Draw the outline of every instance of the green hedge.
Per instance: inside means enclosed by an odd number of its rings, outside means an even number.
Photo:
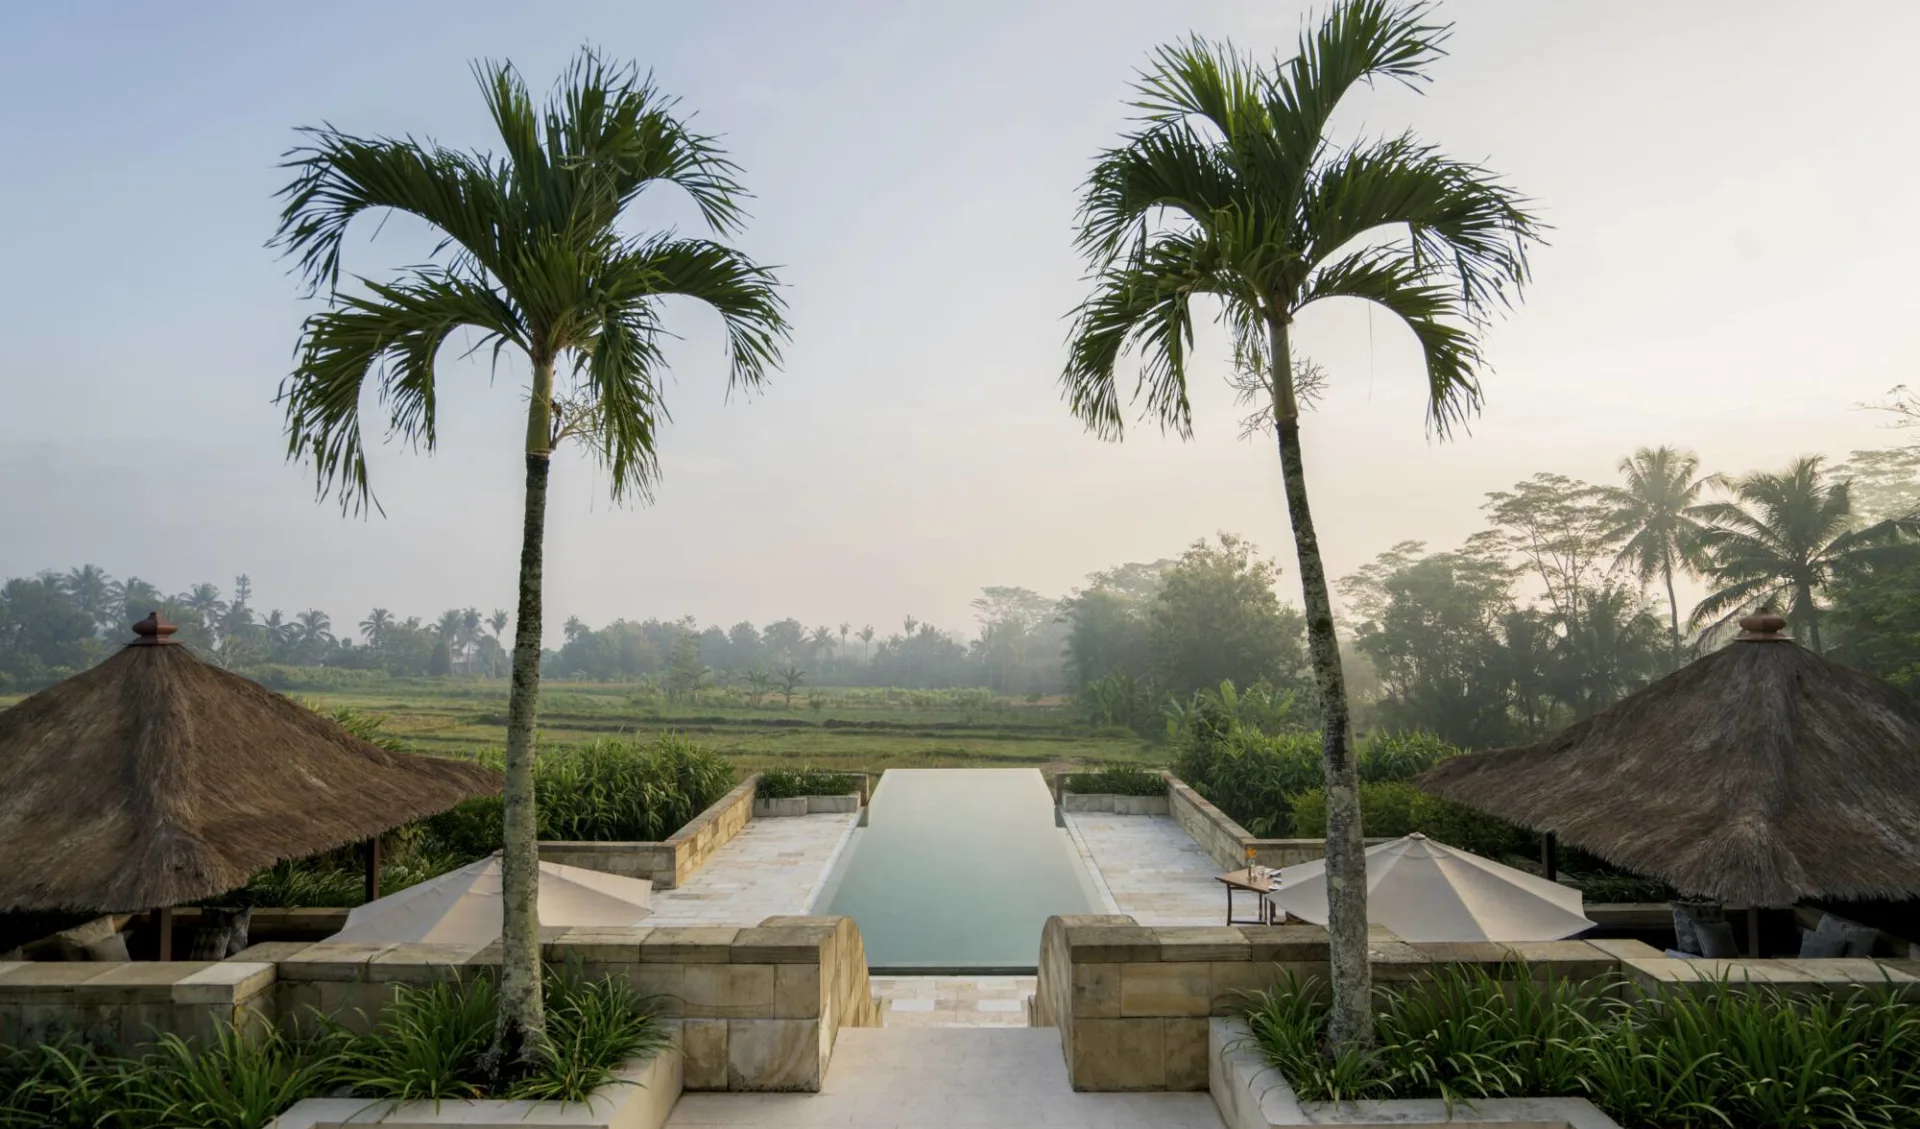
[[[837,796],[859,792],[859,780],[853,775],[806,767],[797,769],[779,769],[762,772],[756,788],[756,797],[760,799],[777,799],[807,796]]]
[[[1525,853],[1534,841],[1530,835],[1512,824],[1428,794],[1403,781],[1384,781],[1360,785],[1360,800],[1364,833],[1369,837],[1396,838],[1418,832],[1453,847],[1495,860],[1512,853]],[[1323,790],[1317,788],[1293,798],[1294,835],[1305,838],[1323,838],[1326,833],[1326,804]]]
[[[1166,793],[1166,780],[1156,771],[1133,766],[1117,766],[1096,771],[1066,774],[1061,781],[1062,792],[1095,795],[1160,796]]]

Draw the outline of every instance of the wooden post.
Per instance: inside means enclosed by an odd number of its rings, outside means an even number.
[[[1748,955],[1750,959],[1757,959],[1761,958],[1760,939],[1760,912],[1759,907],[1750,905],[1747,910],[1748,942]]]
[[[1540,839],[1541,861],[1544,877],[1549,881],[1557,881],[1557,837],[1554,831],[1549,830],[1543,832]]]
[[[155,914],[158,926],[158,960],[164,962],[172,960],[172,936],[174,929],[174,908],[170,906],[158,908]]]
[[[381,896],[380,878],[381,862],[380,838],[376,835],[365,842],[362,849],[365,862],[365,901],[372,902]]]

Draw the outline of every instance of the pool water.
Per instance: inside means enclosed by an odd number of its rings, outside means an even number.
[[[854,917],[861,930],[870,966],[877,971],[1030,971],[1036,966],[1042,928],[1049,915],[1098,912],[1095,890],[1067,833],[1057,823],[1052,798],[1040,773],[1033,769],[901,770],[887,770],[873,795],[862,827],[857,829],[816,903],[816,912]]]

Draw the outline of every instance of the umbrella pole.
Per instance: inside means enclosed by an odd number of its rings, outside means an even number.
[[[163,962],[172,961],[172,936],[174,928],[174,907],[166,906],[156,910],[156,918],[158,925],[158,960]]]
[[[1549,881],[1557,881],[1557,835],[1550,830],[1542,833],[1540,841],[1541,861],[1544,877]]]
[[[381,859],[380,837],[376,836],[363,843],[363,854],[365,862],[365,901],[370,902],[377,900],[381,895],[380,881]]]

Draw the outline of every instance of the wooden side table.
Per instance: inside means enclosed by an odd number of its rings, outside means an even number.
[[[1271,878],[1255,878],[1249,867],[1216,876],[1216,880],[1225,886],[1227,895],[1226,925],[1240,924],[1274,925],[1279,909],[1270,899],[1275,887]],[[1250,892],[1256,895],[1259,918],[1252,920],[1234,918],[1234,895],[1236,891]]]

